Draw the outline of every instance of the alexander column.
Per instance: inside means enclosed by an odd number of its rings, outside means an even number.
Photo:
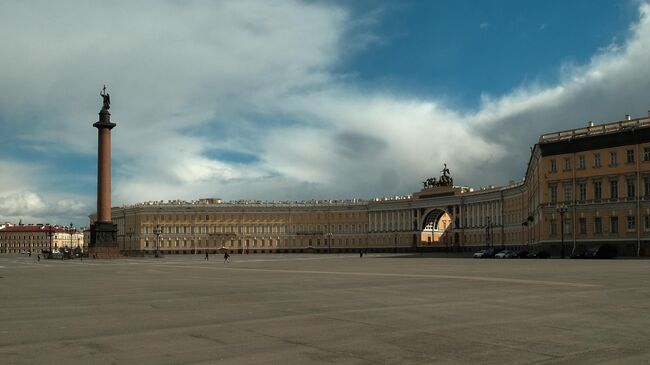
[[[103,99],[103,106],[99,114],[99,121],[92,125],[98,129],[98,168],[97,191],[97,207],[96,220],[91,226],[90,232],[91,240],[89,247],[90,254],[100,258],[119,257],[119,248],[117,240],[117,226],[112,223],[111,210],[111,129],[117,125],[111,122],[109,110],[110,106],[110,98],[105,86],[99,94]]]

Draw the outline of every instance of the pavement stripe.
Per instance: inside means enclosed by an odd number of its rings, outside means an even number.
[[[521,279],[497,277],[466,276],[458,275],[415,274],[385,273],[361,272],[318,271],[316,270],[294,270],[272,269],[240,268],[231,267],[225,263],[221,268],[214,266],[197,266],[175,265],[169,265],[168,267],[180,268],[203,269],[219,269],[235,271],[244,271],[274,273],[307,274],[326,275],[370,276],[381,277],[418,278],[441,279],[465,280],[489,282],[510,283],[515,284],[557,286],[585,288],[601,287],[601,285],[581,283],[552,281],[528,279]],[[246,262],[240,262],[242,265]]]
[[[491,277],[448,275],[422,274],[408,274],[386,273],[341,272],[327,271],[299,270],[258,269],[246,268],[233,268],[229,267],[225,270],[263,272],[274,273],[272,272],[281,273],[314,274],[329,275],[375,276],[384,277],[417,278],[449,279],[496,282],[519,284],[529,284],[553,286],[561,286],[587,288],[590,287],[599,287],[600,285],[580,283],[538,280]]]

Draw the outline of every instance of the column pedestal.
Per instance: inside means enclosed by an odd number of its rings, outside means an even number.
[[[89,253],[91,257],[100,258],[115,258],[120,256],[119,246],[117,240],[117,226],[111,222],[96,222],[90,226],[90,230],[91,242],[89,246]]]

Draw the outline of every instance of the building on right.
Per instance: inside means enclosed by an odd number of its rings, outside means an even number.
[[[616,244],[620,255],[632,256],[649,254],[650,212],[650,112],[648,117],[632,119],[629,115],[622,121],[598,125],[589,122],[586,127],[542,135],[533,149],[526,173],[523,193],[527,195],[522,208],[532,207],[522,224],[534,243],[556,255],[571,254],[602,243]]]

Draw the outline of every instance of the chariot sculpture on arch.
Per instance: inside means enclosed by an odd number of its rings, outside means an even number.
[[[100,95],[103,99],[103,105],[102,110],[106,110],[110,109],[110,96],[106,91],[106,86],[104,85],[102,90],[100,91]]]
[[[437,180],[435,177],[431,177],[422,182],[424,188],[441,187],[448,187],[453,186],[453,179],[451,178],[450,171],[447,167],[447,163],[444,163],[444,167],[442,171],[442,175]]]

